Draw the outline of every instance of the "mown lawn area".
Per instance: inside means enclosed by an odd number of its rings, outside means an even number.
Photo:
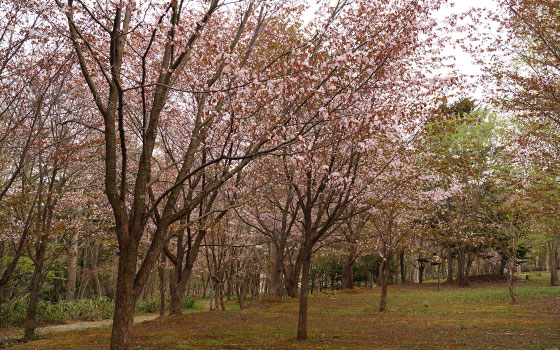
[[[517,304],[511,305],[506,283],[478,283],[466,288],[443,285],[441,292],[433,282],[421,285],[399,284],[390,286],[388,300],[389,311],[382,313],[378,312],[379,288],[367,289],[362,288],[330,294],[317,294],[310,298],[309,327],[310,339],[301,342],[295,340],[298,300],[288,300],[253,302],[247,309],[230,311],[194,312],[178,317],[166,317],[134,326],[134,350],[163,349],[427,349],[509,349],[560,350],[560,287],[548,287],[548,275],[541,276],[533,275],[529,281],[523,280],[516,282]],[[105,327],[86,331],[78,331],[55,335],[49,338],[14,346],[13,350],[42,349],[72,349],[89,350],[108,349],[111,328]]]

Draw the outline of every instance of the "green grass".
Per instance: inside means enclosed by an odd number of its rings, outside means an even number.
[[[420,349],[508,349],[551,350],[560,345],[560,287],[548,287],[548,275],[534,276],[529,280],[518,281],[514,284],[518,303],[511,304],[506,283],[475,283],[467,289],[444,285],[439,292],[434,284],[416,285],[389,285],[388,312],[378,312],[379,288],[345,291],[330,295],[318,293],[309,298],[310,305],[308,327],[309,339],[303,342],[295,340],[298,300],[266,301],[255,301],[247,308],[240,311],[233,300],[227,304],[228,311],[194,312],[179,316],[161,318],[134,326],[134,345],[146,350],[159,349]],[[26,344],[18,345],[13,349],[75,349],[94,350],[107,348],[110,329],[99,329],[60,335]],[[195,308],[203,302],[197,300]]]

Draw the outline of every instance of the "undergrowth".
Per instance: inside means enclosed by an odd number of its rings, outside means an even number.
[[[61,323],[67,321],[93,321],[112,318],[114,308],[114,301],[104,297],[91,299],[81,299],[73,301],[64,301],[56,303],[40,300],[37,306],[37,323],[44,324]],[[23,325],[26,316],[28,305],[28,298],[18,298],[5,303],[0,304],[0,327],[18,327]],[[145,300],[138,300],[136,307],[136,313],[140,314],[158,312],[160,307],[160,299],[158,297]],[[182,298],[182,309],[194,309],[195,301],[192,297],[186,296]],[[166,306],[169,307],[169,297],[166,301]]]

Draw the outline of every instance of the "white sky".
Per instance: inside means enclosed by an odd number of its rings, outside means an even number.
[[[480,68],[474,62],[470,54],[459,47],[455,47],[454,43],[450,42],[449,45],[442,50],[442,55],[455,57],[454,58],[456,69],[462,74],[475,76],[468,81],[475,85],[477,78],[481,72]],[[449,4],[440,10],[435,16],[439,21],[443,22],[446,17],[450,15],[462,13],[474,8],[482,8],[490,10],[494,10],[497,8],[497,4],[495,0],[449,0]],[[311,7],[307,12],[305,16],[311,18],[318,2],[325,1],[323,0],[308,0]],[[465,34],[457,31],[451,34],[455,39],[464,38]],[[481,99],[482,93],[479,91],[474,92],[474,98]],[[448,72],[443,71],[442,74],[447,74]]]
[[[497,7],[497,3],[493,0],[450,0],[450,4],[455,5],[452,7],[447,6],[441,10],[435,17],[442,20],[447,16],[458,13],[463,13],[474,7],[477,8],[483,8],[491,10],[495,10]],[[480,73],[480,68],[474,63],[470,54],[458,47],[454,47],[453,43],[449,43],[449,45],[443,50],[443,54],[455,57],[456,66],[459,71],[465,74],[478,76]],[[456,32],[451,35],[457,38],[463,38],[466,36],[460,32]]]

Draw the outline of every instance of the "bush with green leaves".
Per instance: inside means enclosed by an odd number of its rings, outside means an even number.
[[[114,301],[104,297],[91,299],[81,299],[73,301],[63,301],[58,303],[54,303],[47,301],[39,301],[37,307],[37,320],[39,324],[52,323],[59,323],[74,320],[91,321],[111,318],[114,310]],[[5,303],[0,304],[0,327],[17,327],[23,325],[26,316],[28,304],[28,298],[18,298]],[[140,300],[136,303],[136,313],[154,313],[159,312],[160,304],[160,299],[156,297],[148,299],[144,301]],[[195,300],[189,296],[184,296],[182,300],[182,309],[190,309],[194,308]],[[169,297],[166,301],[166,306],[169,307]]]
[[[151,298],[144,300],[139,300],[136,305],[136,312],[141,313],[154,313],[159,312],[160,308],[160,301],[159,296],[155,298]],[[194,309],[195,299],[187,295],[182,297],[181,303],[182,309]],[[170,302],[170,298],[169,295],[166,299],[166,307],[169,311]]]
[[[104,297],[92,299],[81,299],[73,301],[64,301],[57,303],[52,303],[48,301],[39,301],[37,305],[37,321],[40,323],[57,323],[70,320],[84,320],[89,321],[105,319],[112,317],[114,306],[114,301]],[[28,298],[19,298],[0,305],[0,325],[5,327],[22,325],[26,316],[28,304]]]

